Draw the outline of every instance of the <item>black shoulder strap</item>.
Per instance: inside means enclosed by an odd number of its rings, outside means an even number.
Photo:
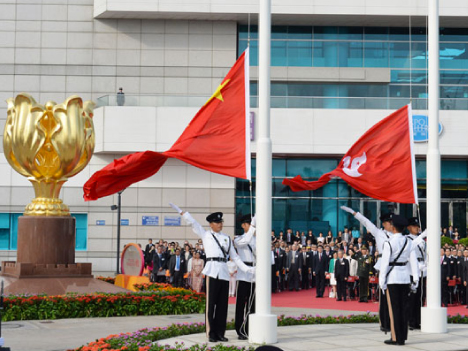
[[[228,236],[229,243],[228,252],[225,251],[225,250],[220,244],[218,240],[215,235],[211,232],[212,235],[217,244],[221,250],[225,259],[227,259],[229,255],[228,253],[229,253],[231,246],[231,241],[229,237]]]
[[[397,256],[392,263],[395,264],[403,252],[407,245],[408,241],[408,237],[406,237],[405,243]],[[387,272],[386,277],[387,279],[390,273],[393,269],[396,266],[391,266],[390,270]]]

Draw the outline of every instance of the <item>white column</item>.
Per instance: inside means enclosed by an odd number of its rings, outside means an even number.
[[[439,143],[439,58],[439,0],[428,0],[428,51],[428,71],[428,92],[429,114],[428,129],[429,135],[427,157],[427,228],[428,232],[427,247],[428,260],[427,279],[427,307],[422,308],[421,325],[422,332],[431,333],[447,333],[447,309],[441,307],[441,281],[440,258],[440,246],[441,210],[440,206],[441,192],[441,173]]]
[[[259,30],[259,130],[257,145],[256,205],[257,225],[257,257],[256,280],[256,313],[249,316],[249,342],[259,344],[269,344],[277,342],[277,316],[271,313],[271,240],[270,236],[272,215],[271,191],[272,187],[271,177],[272,173],[272,149],[270,135],[270,59],[271,25],[271,0],[260,0]]]

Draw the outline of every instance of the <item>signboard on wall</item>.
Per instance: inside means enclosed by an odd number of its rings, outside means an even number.
[[[96,225],[99,226],[104,226],[105,224],[105,220],[96,220]]]
[[[159,216],[142,216],[142,225],[145,226],[158,226],[159,224]]]
[[[426,115],[413,115],[413,129],[414,141],[417,142],[427,142],[428,140],[428,116]],[[441,134],[443,130],[443,126],[439,122],[439,135]]]
[[[180,226],[181,224],[181,217],[179,216],[165,216],[164,219],[164,225],[167,226]]]
[[[129,219],[121,219],[121,226],[129,226]]]

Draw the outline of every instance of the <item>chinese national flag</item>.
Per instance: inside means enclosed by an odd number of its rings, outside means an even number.
[[[239,58],[224,79],[213,95],[198,112],[178,139],[169,150],[162,153],[150,151],[140,152],[128,155],[114,161],[93,175],[83,186],[85,201],[93,200],[113,194],[124,189],[132,184],[154,175],[163,165],[168,157],[176,158],[197,167],[212,172],[233,177],[251,179],[250,151],[249,68],[248,48]]]
[[[413,133],[411,107],[407,105],[385,118],[370,129],[352,146],[340,162],[336,169],[323,175],[316,181],[311,182],[305,181],[299,175],[291,179],[284,179],[283,184],[289,186],[293,191],[314,190],[325,185],[334,177],[338,177],[347,182],[350,186],[364,194],[373,198],[389,202],[408,203],[418,203],[416,182],[415,161],[413,150]]]

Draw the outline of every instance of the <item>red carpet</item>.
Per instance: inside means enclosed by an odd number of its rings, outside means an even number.
[[[341,311],[349,311],[378,312],[379,305],[378,302],[370,301],[367,303],[359,303],[358,300],[336,301],[336,299],[326,297],[320,298],[316,298],[315,289],[309,290],[294,291],[290,292],[288,291],[277,293],[272,295],[272,306],[277,307],[303,308],[308,309],[324,309],[337,310],[337,313]],[[468,315],[468,309],[466,309],[466,305],[447,307],[448,315]],[[235,298],[229,298],[229,304],[235,304]],[[326,288],[324,296],[328,296],[328,291]]]

